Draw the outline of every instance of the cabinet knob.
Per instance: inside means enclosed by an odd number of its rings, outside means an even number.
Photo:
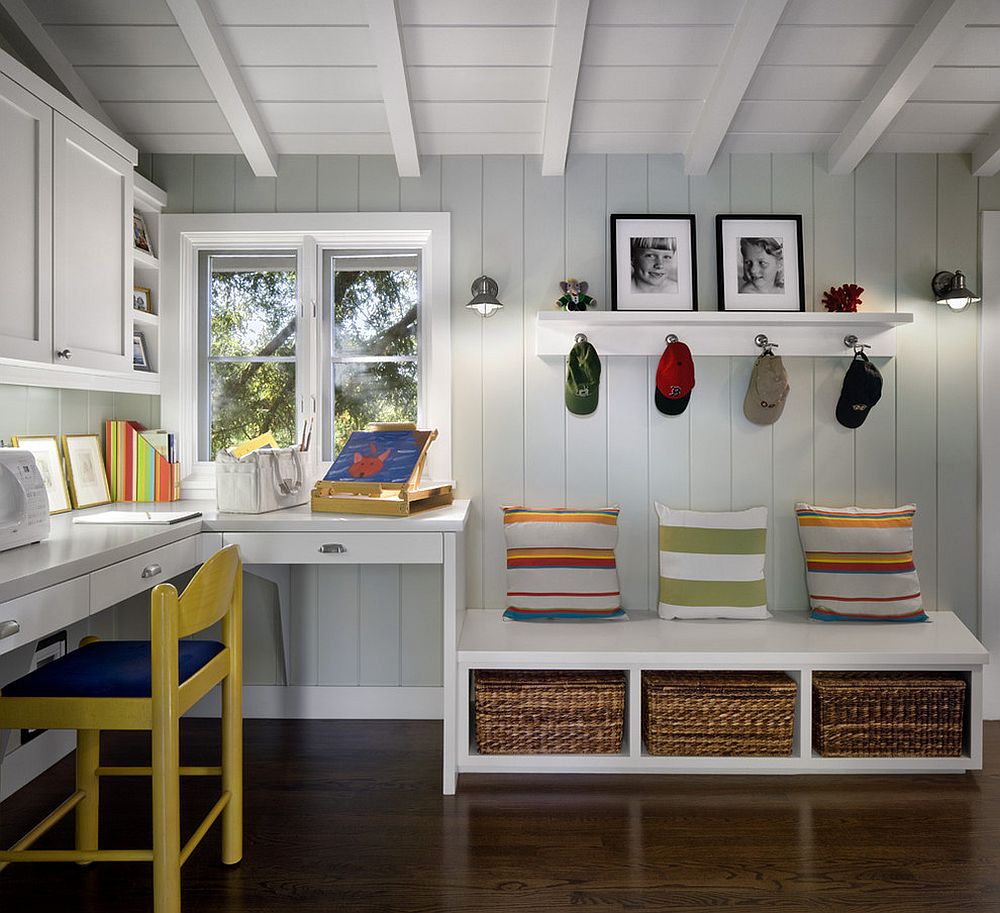
[[[158,564],[154,563],[143,568],[140,576],[144,579],[152,578],[162,573],[162,567]]]
[[[319,547],[318,551],[323,554],[341,554],[346,553],[347,549],[344,545],[337,543],[330,543],[328,544],[324,544]]]
[[[0,622],[0,639],[6,638],[18,634],[21,630],[19,622],[16,620],[7,620]]]
[[[58,358],[60,358],[68,360],[72,358],[72,353],[69,348],[65,348],[61,350],[57,350],[56,354]]]

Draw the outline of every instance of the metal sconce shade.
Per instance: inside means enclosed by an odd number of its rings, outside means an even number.
[[[478,312],[482,317],[490,317],[499,309],[505,307],[497,298],[499,288],[495,280],[483,274],[475,280],[471,287],[473,298],[465,307]]]
[[[966,286],[965,276],[959,269],[954,272],[946,271],[939,271],[932,279],[932,287],[937,304],[947,304],[952,310],[959,311],[963,310],[971,304],[981,302],[981,297]]]

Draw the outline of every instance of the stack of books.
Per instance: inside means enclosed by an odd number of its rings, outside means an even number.
[[[113,501],[163,502],[180,500],[180,471],[174,434],[163,430],[146,430],[139,422],[108,420],[106,424],[106,468]]]

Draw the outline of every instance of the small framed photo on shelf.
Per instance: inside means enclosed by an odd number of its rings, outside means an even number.
[[[12,436],[12,443],[14,447],[27,450],[33,453],[47,492],[50,515],[66,512],[72,509],[69,492],[63,469],[62,456],[56,436],[52,435]]]
[[[152,369],[149,359],[145,337],[143,332],[139,330],[134,330],[133,335],[133,365],[134,369],[144,371],[151,371]]]
[[[802,215],[716,215],[719,311],[805,311],[802,228]]]
[[[110,503],[111,499],[103,458],[99,436],[95,434],[73,434],[62,437],[70,488],[74,508],[90,507]]]
[[[149,237],[146,225],[143,216],[137,212],[133,212],[134,247],[147,253],[154,257],[154,252]]]
[[[150,314],[153,313],[151,299],[151,289],[143,287],[134,287],[133,292],[133,309]]]
[[[611,218],[612,311],[697,311],[697,280],[695,246],[695,215],[640,215],[612,214]]]

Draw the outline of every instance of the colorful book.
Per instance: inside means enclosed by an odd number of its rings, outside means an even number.
[[[158,502],[180,500],[180,466],[173,458],[176,451],[173,434],[161,430],[149,432],[139,422],[108,420],[106,424],[106,467],[113,501]]]

